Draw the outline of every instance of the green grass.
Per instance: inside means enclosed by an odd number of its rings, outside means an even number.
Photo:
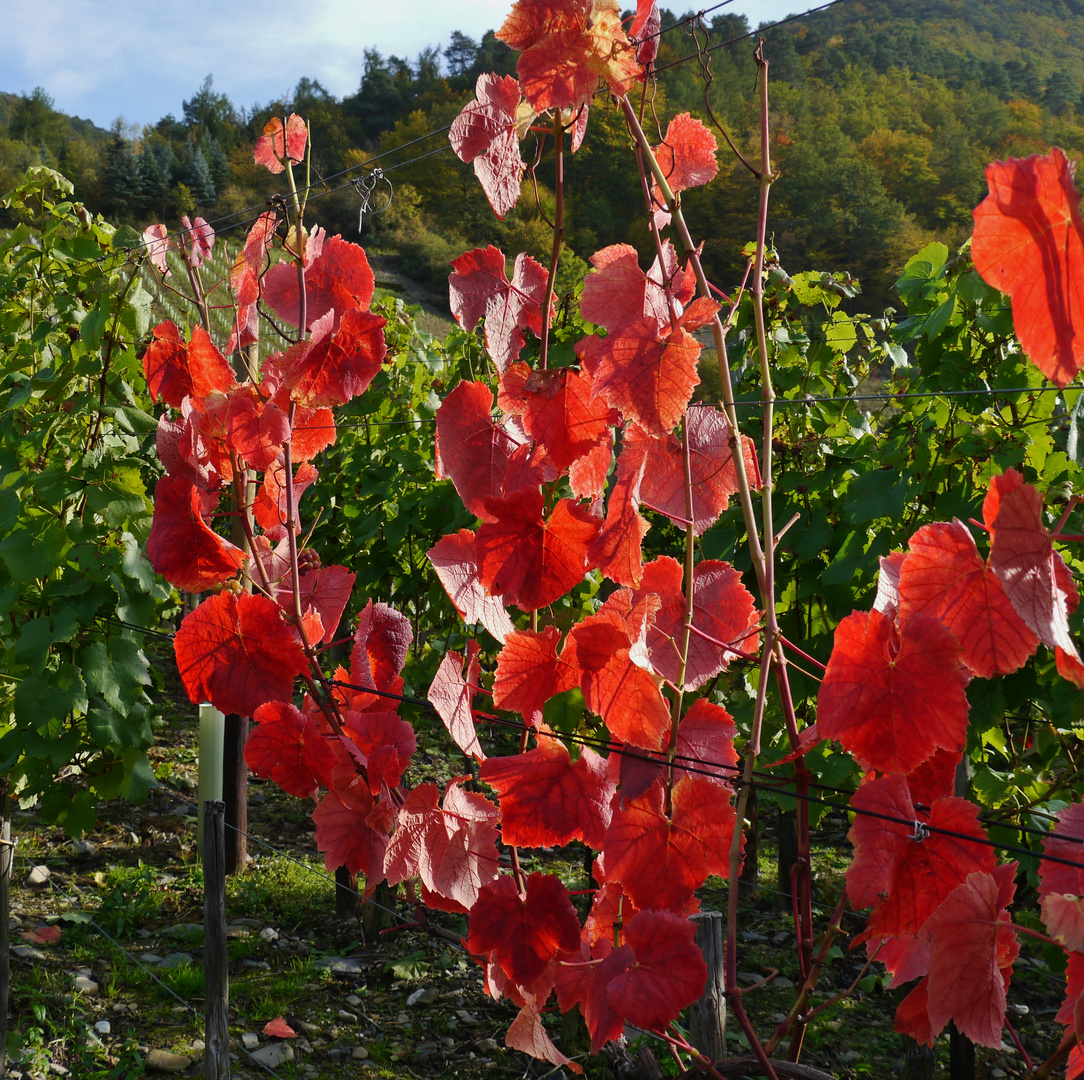
[[[298,923],[312,917],[314,913],[330,911],[334,902],[333,883],[328,881],[322,859],[315,857],[295,860],[278,855],[267,855],[260,858],[258,864],[250,864],[243,870],[227,879],[227,912],[230,919],[246,917],[262,919],[269,925],[276,922]]]

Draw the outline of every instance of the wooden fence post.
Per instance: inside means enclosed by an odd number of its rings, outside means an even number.
[[[248,859],[247,849],[248,811],[248,770],[244,755],[250,725],[249,718],[235,714],[227,714],[225,721],[223,760],[223,797],[225,804],[225,822],[229,827],[225,850],[226,854],[225,872],[230,875],[243,868]]]
[[[205,1080],[229,1080],[230,1072],[228,1018],[228,953],[226,931],[225,878],[226,874],[225,809],[222,801],[210,800],[203,804],[204,818],[204,956],[205,978]]]
[[[725,936],[724,930],[725,922],[723,913],[718,911],[703,911],[690,916],[696,927],[695,940],[702,952],[708,969],[707,981],[702,996],[688,1008],[689,1041],[706,1057],[714,1061],[720,1061],[726,1057]]]
[[[13,854],[10,823],[11,803],[7,778],[0,778],[0,1077],[6,1076],[6,1045],[8,1030],[10,979],[9,927],[10,909],[10,882]]]

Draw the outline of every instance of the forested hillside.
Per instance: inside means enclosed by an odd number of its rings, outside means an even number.
[[[970,231],[970,212],[985,190],[982,167],[990,159],[1025,155],[1059,143],[1072,159],[1084,150],[1084,1],[986,0],[850,0],[765,33],[771,66],[775,165],[782,178],[773,188],[774,243],[784,266],[842,269],[862,280],[867,308],[891,301],[889,287],[906,255],[933,238],[958,244]],[[447,151],[414,163],[413,159],[446,144],[441,134],[391,155],[387,153],[449,123],[471,94],[479,72],[511,72],[514,55],[489,32],[479,43],[462,34],[410,60],[367,49],[359,60],[359,91],[340,101],[309,77],[300,79],[290,101],[241,110],[207,78],[181,110],[138,132],[117,122],[109,132],[55,112],[45,89],[26,96],[0,95],[0,189],[10,187],[30,163],[56,166],[73,180],[78,196],[100,211],[137,226],[194,212],[216,219],[261,203],[276,191],[276,179],[253,165],[251,148],[268,118],[289,106],[310,119],[317,176],[334,177],[319,205],[319,219],[334,231],[356,231],[358,198],[341,176],[380,153],[396,196],[389,213],[369,220],[370,240],[401,253],[407,271],[437,283],[466,242],[508,244],[512,236],[539,256],[549,243],[539,212],[552,196],[541,186],[502,222],[494,221],[468,167]],[[743,18],[728,19],[723,11],[694,26],[665,11],[649,122],[662,130],[672,116],[685,110],[725,126],[741,149],[749,146],[754,130],[754,40]],[[647,236],[629,225],[638,196],[634,162],[599,130],[622,122],[602,105],[592,119],[594,137],[568,164],[567,241],[578,254],[621,240],[642,246]],[[722,156],[724,177],[687,198],[712,240],[704,255],[707,267],[725,287],[739,270],[741,247],[752,237],[755,199],[748,175],[736,158]],[[569,259],[563,284],[568,288],[582,264]]]

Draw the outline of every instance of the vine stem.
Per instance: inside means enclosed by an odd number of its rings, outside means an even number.
[[[841,893],[835,909],[822,939],[821,945],[806,975],[789,1015],[780,1025],[765,1049],[770,1054],[774,1051],[786,1034],[803,1016],[805,1007],[824,967],[832,944],[840,929],[840,925],[847,906],[846,888]]]
[[[720,372],[724,409],[728,422],[728,438],[735,467],[751,559],[761,588],[763,588],[764,554],[759,541],[757,521],[740,441],[731,374],[726,349],[726,328],[717,313],[712,320],[713,335]],[[693,267],[700,294],[710,298],[712,290],[703,269],[680,206],[638,120],[635,109],[626,97],[621,99],[622,110],[630,131],[660,189],[683,245],[684,254]]]
[[[551,257],[543,303],[543,324],[540,348],[539,365],[541,370],[547,370],[549,337],[555,281],[563,239],[563,216],[564,130],[557,112],[553,117],[555,186],[555,213]]]

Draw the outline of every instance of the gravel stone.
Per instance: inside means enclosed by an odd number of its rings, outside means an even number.
[[[147,1068],[157,1072],[176,1073],[185,1071],[192,1063],[192,1058],[158,1049],[148,1051],[145,1060]]]

